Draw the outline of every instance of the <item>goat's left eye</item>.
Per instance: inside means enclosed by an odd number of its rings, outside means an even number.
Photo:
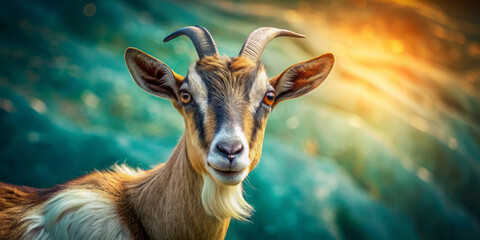
[[[185,92],[181,92],[180,95],[180,97],[183,103],[185,104],[189,103],[192,99],[191,95],[187,92],[183,91]]]
[[[270,106],[274,103],[275,99],[275,94],[272,92],[267,92],[264,97],[264,103]]]

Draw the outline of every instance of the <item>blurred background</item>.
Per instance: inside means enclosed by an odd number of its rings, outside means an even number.
[[[134,167],[148,168],[167,160],[184,129],[183,120],[169,102],[149,95],[136,86],[125,66],[123,52],[130,46],[138,48],[162,60],[178,73],[185,74],[188,66],[197,56],[191,42],[186,37],[162,44],[162,38],[180,27],[199,24],[206,27],[214,37],[221,53],[230,56],[237,55],[247,35],[257,27],[270,26],[289,29],[307,35],[306,39],[279,38],[270,43],[262,57],[272,77],[293,64],[329,52],[336,56],[336,65],[327,80],[315,91],[305,97],[280,104],[269,117],[262,159],[245,184],[247,200],[257,209],[249,222],[232,222],[226,239],[480,239],[480,10],[475,1],[352,0],[296,1],[219,1],[215,2],[98,0],[78,1],[1,1],[0,15],[0,181],[36,187],[49,187],[98,169],[105,169],[115,163],[125,163]]]

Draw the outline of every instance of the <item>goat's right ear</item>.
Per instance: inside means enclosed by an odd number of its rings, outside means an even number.
[[[135,48],[128,48],[125,53],[125,58],[127,66],[131,75],[139,87],[152,94],[160,97],[169,99],[175,102],[178,102],[178,90],[184,78],[183,76],[177,74],[167,66],[167,65],[151,56]]]

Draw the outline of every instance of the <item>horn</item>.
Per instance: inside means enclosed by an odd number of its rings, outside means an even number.
[[[208,30],[203,27],[199,26],[190,26],[181,28],[167,36],[162,42],[167,42],[181,35],[185,35],[190,38],[194,45],[198,55],[200,59],[204,58],[206,56],[210,56],[218,53],[216,45],[213,39]]]
[[[263,27],[255,30],[248,36],[239,54],[241,56],[247,57],[255,61],[258,61],[264,50],[267,44],[276,37],[285,36],[300,38],[305,38],[305,36],[288,30],[281,29],[270,27]]]

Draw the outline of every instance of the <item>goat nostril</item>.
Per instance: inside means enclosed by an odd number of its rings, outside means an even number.
[[[234,154],[233,155],[238,153],[242,151],[243,149],[243,145],[240,143],[238,143],[234,145],[232,149],[232,153],[230,154]]]
[[[227,156],[227,157],[232,160],[235,156],[236,154],[240,153],[243,149],[243,145],[239,142],[231,144],[227,143],[219,143],[217,146],[218,150],[223,153],[229,156]]]

